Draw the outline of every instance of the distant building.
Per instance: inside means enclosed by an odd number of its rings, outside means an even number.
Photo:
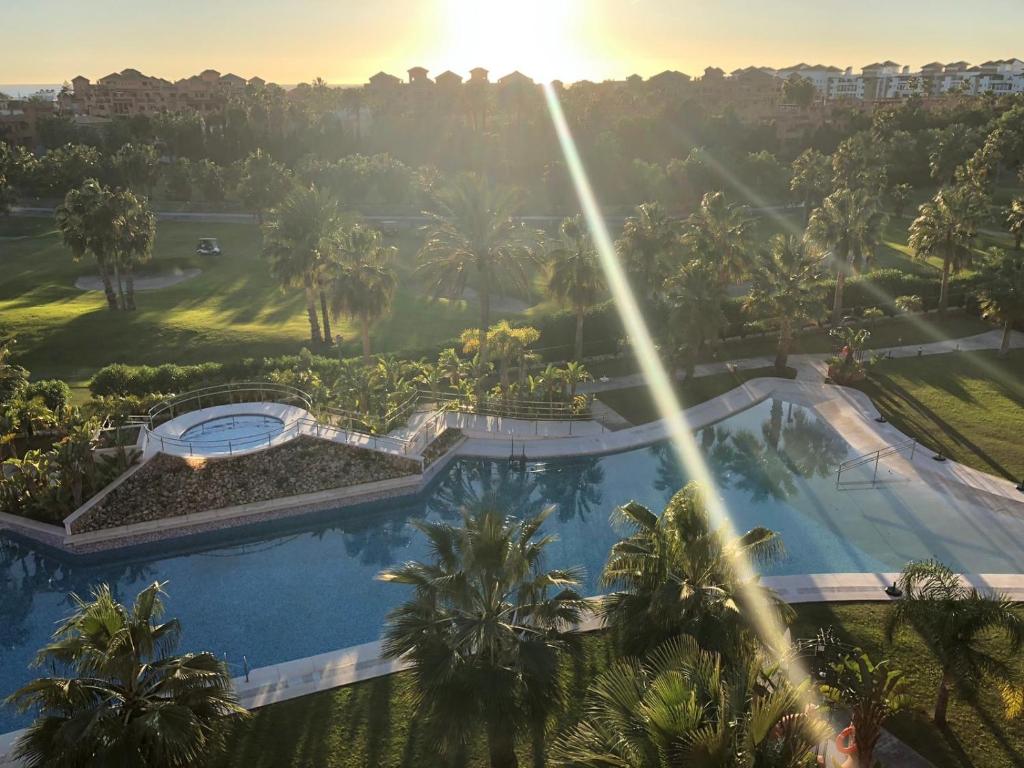
[[[535,85],[534,80],[528,77],[517,70],[516,70],[500,78],[497,82],[499,86],[531,86]]]
[[[480,67],[476,67],[470,70],[470,80],[469,82],[477,84],[483,83],[484,84],[489,83],[489,73],[487,69]]]
[[[431,84],[433,83],[428,76],[428,70],[422,67],[417,66],[408,70],[409,83],[414,85]]]
[[[401,79],[396,76],[381,71],[370,77],[368,84],[371,88],[389,88],[401,85],[402,83]]]
[[[450,70],[447,70],[436,77],[435,82],[439,87],[453,89],[458,87],[463,83],[463,77]]]
[[[36,150],[41,143],[38,130],[38,124],[41,119],[53,115],[55,110],[55,105],[52,98],[30,98],[26,99],[12,99],[0,101],[0,140],[13,145],[22,146],[31,151]]]

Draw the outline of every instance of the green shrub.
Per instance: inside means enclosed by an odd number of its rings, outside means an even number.
[[[63,413],[69,408],[72,398],[72,393],[70,388],[65,382],[60,380],[51,379],[31,382],[24,388],[22,395],[24,399],[29,400],[39,397],[49,410],[57,414]]]

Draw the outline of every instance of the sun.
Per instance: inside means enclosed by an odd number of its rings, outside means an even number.
[[[558,79],[569,81],[585,77],[589,64],[585,41],[586,29],[583,0],[442,0],[444,12],[442,43],[439,57],[453,70],[461,71],[478,66],[486,67],[495,78],[517,70],[539,81]]]

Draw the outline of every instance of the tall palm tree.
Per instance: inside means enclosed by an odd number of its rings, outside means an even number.
[[[490,302],[493,293],[503,288],[526,290],[529,283],[528,265],[535,260],[534,244],[524,228],[513,219],[519,204],[512,192],[495,190],[484,178],[471,174],[460,176],[450,187],[436,194],[437,209],[428,213],[427,238],[419,254],[419,271],[429,282],[434,296],[461,296],[469,281],[473,282],[479,294],[480,306],[479,351],[482,364],[488,363],[487,331],[490,326]]]
[[[382,245],[381,236],[378,231],[355,225],[341,236],[339,247],[343,260],[333,274],[330,304],[333,313],[343,312],[360,324],[364,365],[370,365],[370,325],[389,311],[397,286],[397,274],[392,266],[396,253],[395,247]]]
[[[115,311],[119,308],[118,298],[114,290],[111,274],[112,264],[115,258],[112,227],[114,216],[111,204],[112,192],[94,179],[87,179],[80,188],[69,190],[63,203],[57,207],[55,214],[57,226],[63,242],[72,252],[74,260],[78,261],[87,254],[91,254],[96,262],[104,288],[108,309]]]
[[[781,612],[786,609],[773,593],[742,574],[737,558],[750,558],[762,563],[775,561],[784,550],[779,535],[769,529],[757,527],[737,538],[728,538],[723,530],[713,529],[703,491],[693,482],[672,496],[660,517],[634,501],[615,510],[613,519],[630,533],[613,546],[602,574],[602,585],[614,591],[601,600],[601,610],[621,648],[628,654],[643,653],[667,639],[682,634],[692,634],[704,647],[732,655],[754,639],[753,615],[760,607],[755,601],[773,602]]]
[[[56,630],[52,642],[39,651],[34,664],[54,670],[51,676],[36,679],[15,692],[8,701],[23,711],[35,711],[39,715],[19,741],[15,751],[29,765],[131,765],[173,768],[206,764],[222,750],[230,716],[247,714],[234,697],[226,665],[210,653],[173,655],[182,631],[176,619],[160,623],[163,612],[162,585],[156,582],[142,591],[130,608],[116,602],[107,584],[94,589],[91,601],[72,595],[76,611]],[[57,670],[66,671],[68,676],[58,676]]]
[[[134,270],[137,265],[149,260],[151,256],[156,234],[156,220],[145,199],[139,199],[132,192],[119,190],[114,193],[113,205],[117,213],[113,244],[115,266],[119,273],[123,271],[125,279],[125,288],[122,300],[124,309],[132,312],[136,309],[134,289]]]
[[[1006,219],[1007,229],[1014,238],[1014,248],[1019,251],[1022,247],[1022,240],[1024,240],[1024,197],[1012,200],[1010,205],[1007,210],[1007,215]]]
[[[635,289],[649,300],[657,295],[665,278],[672,270],[679,251],[679,226],[656,201],[642,204],[635,209],[635,215],[626,219],[622,233],[615,245],[617,251],[633,281]]]
[[[763,311],[777,323],[779,331],[775,361],[775,370],[781,374],[785,371],[792,342],[794,329],[807,320],[813,318],[820,304],[820,293],[816,284],[819,278],[820,259],[808,249],[799,238],[777,235],[772,239],[769,254],[754,271],[751,288],[744,305],[746,309],[758,309]]]
[[[806,237],[810,242],[829,252],[836,271],[836,284],[831,322],[836,325],[841,319],[845,282],[855,265],[863,261],[870,261],[873,249],[877,244],[885,219],[874,197],[864,188],[855,189],[843,188],[831,193],[812,214],[807,228]]]
[[[810,679],[796,686],[757,656],[745,657],[737,663],[727,663],[719,654],[702,649],[693,637],[682,636],[665,642],[643,660],[627,659],[618,661],[592,683],[582,720],[559,738],[552,750],[555,765],[576,768],[641,768],[773,766],[780,768],[804,768],[813,759],[817,745],[829,735],[828,725],[803,708],[810,689]]]
[[[693,260],[666,282],[669,307],[669,335],[683,358],[686,377],[692,376],[699,355],[708,341],[716,342],[726,324],[723,306],[727,298],[726,287],[719,278],[718,269],[706,261]]]
[[[831,188],[832,178],[832,165],[829,158],[818,150],[812,148],[806,150],[792,162],[792,174],[790,182],[790,190],[793,194],[803,205],[805,216],[805,227],[809,220],[812,210],[819,206]]]
[[[915,257],[923,259],[937,256],[943,259],[939,307],[940,313],[944,314],[948,306],[949,277],[952,272],[957,272],[971,260],[973,243],[977,233],[977,227],[986,207],[984,196],[975,185],[962,184],[955,187],[944,187],[937,192],[932,200],[921,205],[918,216],[910,226],[908,243]]]
[[[972,693],[986,677],[1002,682],[1006,680],[1006,667],[1003,659],[993,651],[992,644],[1001,634],[1010,653],[1017,654],[1024,643],[1024,622],[1010,599],[996,592],[980,590],[964,583],[948,566],[933,560],[909,563],[903,570],[899,583],[904,595],[895,603],[885,626],[887,640],[891,643],[902,628],[909,626],[915,630],[938,662],[942,673],[936,698],[933,720],[941,727],[945,727],[950,689],[955,685],[966,693]]]
[[[716,268],[720,283],[725,284],[741,279],[750,270],[752,253],[751,230],[753,222],[746,205],[730,203],[723,192],[711,192],[704,195],[698,209],[689,219],[690,228],[684,238],[696,252],[703,254]]]
[[[583,355],[583,331],[586,310],[595,305],[606,290],[605,276],[596,251],[587,232],[581,216],[564,219],[560,227],[560,241],[549,251],[550,269],[548,281],[548,290],[556,299],[571,306],[576,315],[576,325],[574,349],[574,359],[580,361]]]
[[[992,249],[988,260],[981,270],[981,288],[979,295],[984,316],[996,319],[1003,324],[1003,333],[998,356],[1008,355],[1013,325],[1024,322],[1024,253],[1017,251],[1007,252],[1000,249]]]
[[[263,255],[270,260],[272,274],[286,287],[301,286],[304,291],[312,343],[317,344],[323,342],[317,308],[319,278],[324,268],[332,261],[343,224],[336,200],[314,186],[293,190],[279,207],[272,211],[263,226]],[[327,330],[329,325],[326,299],[321,293],[321,308]]]
[[[382,572],[380,579],[414,588],[413,598],[390,613],[384,635],[384,655],[409,661],[419,710],[446,750],[458,749],[481,730],[486,734],[491,768],[511,768],[517,765],[515,746],[518,736],[528,730],[533,740],[534,765],[544,766],[544,737],[548,717],[562,699],[558,657],[571,646],[565,631],[578,621],[585,603],[577,592],[578,574],[571,570],[544,570],[543,555],[552,538],[538,533],[551,508],[528,520],[515,520],[488,498],[477,511],[463,511],[462,527],[426,522],[414,523],[430,541],[432,562],[409,562]]]

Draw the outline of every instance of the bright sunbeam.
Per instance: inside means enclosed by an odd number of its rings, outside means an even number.
[[[635,354],[657,407],[667,425],[670,438],[680,461],[691,477],[705,488],[707,501],[713,521],[731,535],[736,534],[719,492],[677,398],[669,376],[661,362],[653,341],[622,266],[615,253],[614,246],[556,94],[553,88],[545,86],[544,90],[549,111],[586,220],[608,281],[614,301],[634,349]],[[765,603],[757,592],[747,594],[747,603],[755,608],[754,615],[762,640],[782,657],[787,654],[789,643],[773,608]],[[739,573],[745,578],[752,578],[756,573],[745,557],[739,556],[735,564]],[[801,670],[791,669],[790,673],[797,684],[807,677]]]

